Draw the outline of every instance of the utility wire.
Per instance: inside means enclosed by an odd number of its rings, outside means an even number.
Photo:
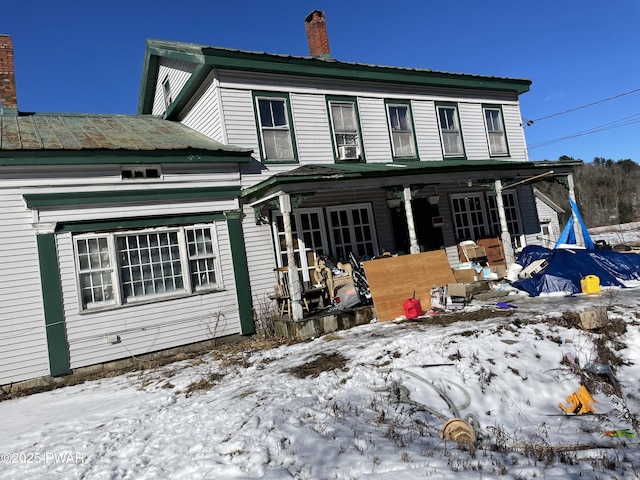
[[[597,133],[608,130],[638,123],[640,123],[640,114],[635,114],[616,121],[605,124],[580,132],[555,139],[536,143],[529,145],[529,149],[537,148],[538,147],[555,143],[566,140],[590,134]]]
[[[565,114],[592,106],[609,101],[625,96],[635,93],[640,92],[640,88],[638,88],[627,92],[584,105],[577,107],[564,111],[549,115],[532,120],[525,120],[525,125],[530,126],[537,122]]]

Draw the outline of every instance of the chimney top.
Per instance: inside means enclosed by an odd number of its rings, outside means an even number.
[[[17,101],[14,65],[13,44],[10,36],[5,34],[0,34],[0,109],[15,109],[17,112]]]
[[[305,19],[305,24],[309,47],[311,56],[315,58],[324,59],[329,59],[331,58],[325,18],[324,12],[317,10],[313,10]]]

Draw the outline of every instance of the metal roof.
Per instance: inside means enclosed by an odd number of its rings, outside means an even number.
[[[0,155],[18,151],[22,152],[55,151],[134,151],[139,152],[196,150],[227,155],[249,156],[251,149],[225,145],[179,123],[148,115],[104,115],[82,114],[33,114],[19,113],[15,115],[0,115]]]

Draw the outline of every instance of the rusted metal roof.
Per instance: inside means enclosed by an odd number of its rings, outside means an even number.
[[[100,115],[78,114],[29,114],[19,113],[15,115],[0,115],[0,154],[12,151],[58,151],[107,150],[152,151],[198,150],[223,152],[232,154],[249,153],[250,149],[224,145],[178,122],[170,121],[152,115]]]

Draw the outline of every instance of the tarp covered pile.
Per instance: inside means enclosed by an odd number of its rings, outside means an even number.
[[[524,267],[539,259],[545,259],[548,264],[543,270],[527,279],[519,279],[511,284],[515,287],[525,291],[534,297],[542,293],[562,292],[573,293],[578,293],[582,291],[581,280],[588,275],[598,276],[601,286],[626,286],[624,282],[640,280],[640,255],[632,253],[624,253],[606,250],[595,250],[559,248],[553,250],[537,246],[529,246],[524,248],[516,262]]]

